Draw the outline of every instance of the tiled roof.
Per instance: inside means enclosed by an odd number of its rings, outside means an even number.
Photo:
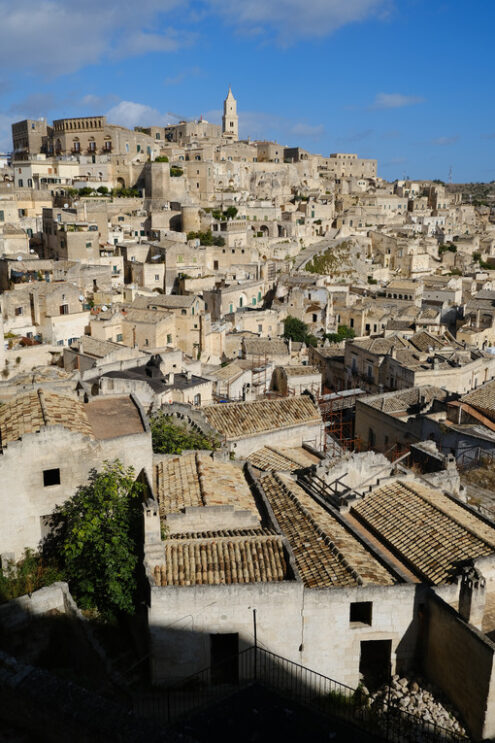
[[[240,536],[220,538],[165,541],[165,565],[155,567],[154,576],[157,584],[163,586],[214,585],[281,581],[292,578],[286,559],[282,538],[278,536],[263,536],[253,537]]]
[[[125,347],[112,341],[103,340],[90,336],[81,336],[72,346],[79,350],[82,353],[99,358],[102,358],[109,354],[113,353],[117,350],[125,348]]]
[[[15,441],[27,434],[39,432],[43,426],[61,425],[71,431],[93,436],[93,432],[87,417],[84,404],[72,397],[56,394],[41,389],[18,396],[0,407],[0,443],[2,447],[9,442]]]
[[[213,377],[219,381],[224,381],[229,380],[235,378],[244,372],[244,369],[238,365],[234,362],[230,363],[213,371],[209,372],[209,376]]]
[[[469,405],[489,411],[495,411],[495,381],[490,381],[479,388],[465,395],[461,398],[461,402],[469,403]]]
[[[395,582],[393,577],[362,545],[351,533],[290,478],[271,473],[262,476],[261,483],[280,527],[290,544],[299,573],[306,586],[313,588],[370,584],[390,585]]]
[[[407,565],[424,579],[436,585],[452,578],[460,562],[492,554],[495,547],[495,530],[438,491],[417,482],[395,482],[376,488],[362,500],[352,507],[351,512]]]
[[[408,341],[400,336],[395,335],[387,338],[378,337],[376,338],[368,338],[363,340],[353,341],[349,344],[351,349],[355,346],[370,353],[381,355],[385,355],[390,353],[391,349],[410,348]]]
[[[444,390],[433,386],[423,386],[410,388],[393,393],[388,393],[364,398],[360,398],[360,402],[387,413],[403,411],[407,411],[411,406],[419,404],[421,400],[427,403],[434,399],[444,400],[449,394]]]
[[[228,439],[234,439],[244,436],[299,425],[321,422],[321,416],[317,408],[308,395],[302,395],[289,398],[235,403],[227,403],[205,406],[202,411],[211,426]]]
[[[321,375],[321,372],[316,367],[304,365],[295,365],[293,366],[289,365],[284,367],[287,377],[301,376],[314,375]]]
[[[272,447],[266,446],[254,452],[248,456],[248,461],[255,467],[260,470],[267,471],[281,471],[292,472],[312,465],[315,461],[308,456],[305,456],[302,449],[298,448],[280,448],[276,449]]]
[[[268,357],[272,356],[289,355],[288,346],[282,339],[256,338],[250,338],[244,337],[242,340],[242,344],[246,354],[255,355],[267,355]]]
[[[249,511],[259,518],[259,513],[256,503],[240,468],[230,463],[215,461],[209,455],[197,452],[165,459],[154,466],[154,479],[161,518],[165,518],[167,514],[178,513],[186,507],[215,506],[233,506],[237,509]]]
[[[144,296],[137,296],[132,304],[133,308],[142,308],[142,309],[155,307],[159,308],[168,309],[187,308],[193,305],[197,298],[195,295],[166,295],[158,294],[154,297]]]

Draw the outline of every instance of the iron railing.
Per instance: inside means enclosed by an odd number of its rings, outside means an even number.
[[[213,667],[209,667],[166,689],[149,693],[134,700],[134,711],[141,716],[151,716],[163,723],[171,723],[183,716],[227,698],[239,690],[253,683],[258,683],[294,702],[326,716],[340,718],[390,743],[467,743],[468,738],[403,710],[389,701],[381,710],[370,704],[369,699],[359,687],[355,689],[258,646],[249,648]]]

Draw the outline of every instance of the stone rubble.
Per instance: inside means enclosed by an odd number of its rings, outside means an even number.
[[[371,693],[365,687],[361,687],[362,694],[368,698],[370,707],[386,712],[389,704],[403,711],[421,718],[426,721],[459,735],[468,735],[458,718],[456,710],[447,703],[439,701],[434,688],[428,683],[419,677],[416,679],[401,677],[397,674],[392,676],[392,685],[385,684],[375,692]]]

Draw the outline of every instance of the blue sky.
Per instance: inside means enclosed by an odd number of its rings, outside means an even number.
[[[391,180],[402,177],[447,179],[452,166],[454,181],[495,180],[495,68],[491,43],[495,26],[495,4],[490,0],[251,0],[138,0],[0,0],[0,149],[10,149],[10,123],[26,117],[106,114],[111,122],[128,126],[174,122],[179,117],[203,117],[219,123],[222,101],[230,83],[237,98],[241,137],[275,139],[285,145],[299,145],[322,155],[341,150],[379,159],[379,175]]]

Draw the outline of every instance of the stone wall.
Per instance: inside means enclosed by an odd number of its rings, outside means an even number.
[[[473,626],[460,618],[456,611],[431,591],[428,596],[426,630],[424,642],[423,663],[424,672],[450,699],[462,715],[470,732],[476,739],[491,738],[495,735],[495,682],[493,675],[495,644]]]

